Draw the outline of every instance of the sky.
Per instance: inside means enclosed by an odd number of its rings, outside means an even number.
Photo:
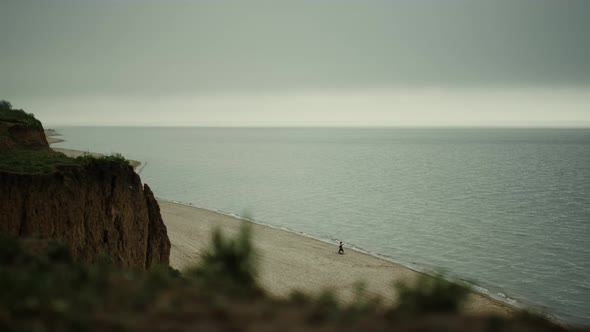
[[[322,126],[590,126],[590,0],[388,0],[210,1],[164,0],[58,0],[52,1],[0,0],[0,96],[51,125]]]

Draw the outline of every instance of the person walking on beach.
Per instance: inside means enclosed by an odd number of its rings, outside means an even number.
[[[342,255],[344,254],[343,245],[342,241],[340,241],[338,254]]]

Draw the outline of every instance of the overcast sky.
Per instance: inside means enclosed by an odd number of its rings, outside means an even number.
[[[0,97],[35,114],[47,124],[186,125],[476,125],[590,126],[590,0],[467,0],[349,1],[345,0],[277,1],[180,1],[90,1],[82,0],[54,1],[0,0],[1,74]]]

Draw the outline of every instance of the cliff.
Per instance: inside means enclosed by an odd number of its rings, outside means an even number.
[[[32,128],[24,124],[16,123],[0,122],[0,152],[24,148],[27,149],[49,149],[48,143],[46,139],[45,134],[42,128]]]
[[[55,239],[67,241],[73,258],[82,263],[92,263],[100,254],[108,254],[116,264],[126,268],[143,269],[156,265],[169,263],[170,243],[160,212],[158,204],[148,186],[142,184],[139,176],[123,157],[107,157],[97,158],[88,156],[76,158],[70,158],[49,148],[41,123],[31,115],[21,110],[13,110],[7,106],[0,110],[0,192],[0,232],[24,239]]]
[[[147,185],[143,186],[138,175],[132,170],[131,166],[114,162],[101,162],[84,165],[56,165],[57,171],[49,174],[24,174],[5,172],[0,172],[0,232],[20,237],[50,238],[64,240],[69,244],[73,257],[80,262],[93,262],[97,256],[103,253],[109,254],[117,265],[131,268],[144,269],[157,264],[169,264],[170,242],[156,202],[151,191]]]

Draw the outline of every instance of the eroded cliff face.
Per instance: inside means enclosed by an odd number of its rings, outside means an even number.
[[[25,174],[5,172],[0,171],[0,231],[17,237],[59,239],[67,241],[71,249],[73,257],[80,262],[91,263],[101,254],[105,253],[111,256],[114,262],[124,267],[144,269],[157,264],[169,264],[170,243],[157,203],[148,185],[143,186],[139,177],[129,165],[113,162],[104,162],[87,165],[57,165],[57,171],[49,174]]]
[[[18,148],[33,149],[50,149],[43,129],[30,128],[22,124],[0,122],[0,152],[13,150]]]

